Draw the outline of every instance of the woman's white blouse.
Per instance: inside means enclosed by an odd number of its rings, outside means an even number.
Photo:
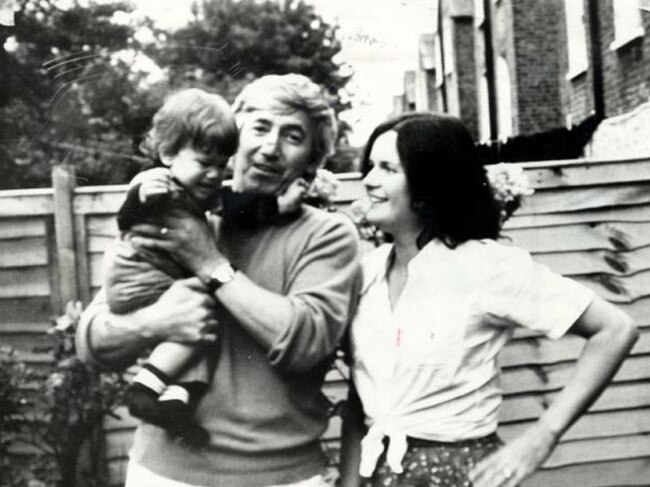
[[[370,433],[364,441],[365,461],[374,464],[377,450],[383,436],[390,436],[394,449],[404,450],[404,436],[449,442],[486,436],[496,430],[501,394],[498,384],[497,354],[511,337],[515,327],[520,326],[539,331],[552,338],[560,338],[584,311],[594,297],[592,291],[535,263],[526,251],[489,240],[469,241],[452,250],[436,240],[428,243],[409,264],[406,284],[393,309],[389,302],[386,269],[393,245],[384,245],[367,256],[363,263],[364,281],[360,303],[351,331],[354,381],[363,404]],[[399,469],[400,452],[388,450],[393,456],[394,469]]]

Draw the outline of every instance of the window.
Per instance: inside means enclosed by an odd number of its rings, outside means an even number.
[[[436,34],[434,48],[435,82],[435,86],[439,88],[444,84],[444,75],[442,67],[442,43],[439,34]]]
[[[478,88],[479,126],[479,141],[483,143],[490,141],[490,122],[489,107],[488,84],[486,75],[483,73],[480,78]]]
[[[644,32],[641,19],[641,13],[638,0],[613,0],[613,9],[614,21],[615,39],[610,45],[610,49],[615,50],[627,44],[631,41],[635,39],[643,36]]]
[[[586,71],[588,66],[587,45],[585,23],[584,0],[565,0],[565,8],[567,40],[568,64],[568,72],[566,76],[567,79],[572,79]]]
[[[442,39],[444,58],[444,74],[449,75],[453,74],[455,69],[455,47],[453,41],[453,28],[452,21],[446,17],[443,21],[442,30]]]
[[[496,78],[497,116],[499,139],[503,141],[507,140],[513,134],[512,94],[509,69],[507,61],[503,56],[499,56],[496,61]]]
[[[474,25],[480,28],[483,24],[485,19],[485,15],[484,6],[483,0],[474,0]]]

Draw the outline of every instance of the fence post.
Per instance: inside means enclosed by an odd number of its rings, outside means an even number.
[[[79,299],[79,289],[77,279],[77,262],[75,250],[75,234],[73,208],[73,201],[75,184],[74,167],[68,164],[55,165],[52,171],[53,200],[54,204],[54,218],[56,242],[56,250],[58,266],[58,275],[60,294],[60,303],[62,308],[58,312],[64,312],[66,303],[70,301],[75,301]]]

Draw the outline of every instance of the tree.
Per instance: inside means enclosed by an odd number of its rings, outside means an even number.
[[[79,185],[124,183],[149,163],[133,150],[150,123],[151,117],[169,91],[190,85],[199,85],[219,92],[231,101],[247,82],[264,74],[296,72],[304,74],[325,87],[337,112],[349,107],[339,96],[350,76],[341,74],[335,57],[341,48],[336,27],[326,24],[304,0],[265,1],[245,0],[208,0],[194,5],[194,17],[186,27],[171,33],[158,29],[151,20],[125,21],[134,7],[131,2],[94,3],[88,0],[20,0],[14,28],[0,27],[0,170],[2,174],[0,189],[50,186],[51,166],[64,161],[75,164]],[[138,56],[145,54],[166,69],[167,77],[154,84],[149,81],[147,73],[136,70]],[[146,44],[138,41],[143,28],[154,34]],[[345,157],[332,166],[339,169]]]
[[[14,28],[3,28],[0,35],[0,137],[2,144],[0,151],[1,188],[49,186],[51,165],[65,160],[76,165],[81,184],[101,184],[123,182],[142,168],[144,161],[132,156],[131,133],[143,130],[159,101],[149,90],[139,89],[145,74],[133,72],[127,60],[121,59],[115,53],[135,53],[140,47],[134,37],[136,26],[114,22],[115,13],[128,13],[132,8],[129,3],[122,2],[82,5],[76,0],[64,9],[52,0],[21,0]],[[12,49],[7,51],[8,39]]]
[[[217,90],[231,101],[245,83],[260,76],[272,73],[281,74],[293,72],[303,74],[324,87],[331,97],[337,112],[349,107],[340,98],[339,94],[349,80],[349,76],[341,74],[335,57],[341,50],[340,42],[337,38],[337,28],[329,24],[316,14],[313,6],[307,4],[302,0],[265,1],[245,0],[206,0],[194,4],[193,11],[194,17],[187,26],[170,35],[164,44],[159,44],[157,52],[148,52],[160,65],[169,68],[172,85],[183,85],[189,83],[207,86]]]

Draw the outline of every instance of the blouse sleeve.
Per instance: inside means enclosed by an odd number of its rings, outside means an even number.
[[[550,338],[557,339],[564,335],[586,309],[593,299],[594,295],[593,291],[570,279],[553,272],[546,267],[533,261],[529,253],[519,248],[502,246],[490,276],[487,294],[484,305],[488,321],[498,326],[520,326],[543,333]]]

